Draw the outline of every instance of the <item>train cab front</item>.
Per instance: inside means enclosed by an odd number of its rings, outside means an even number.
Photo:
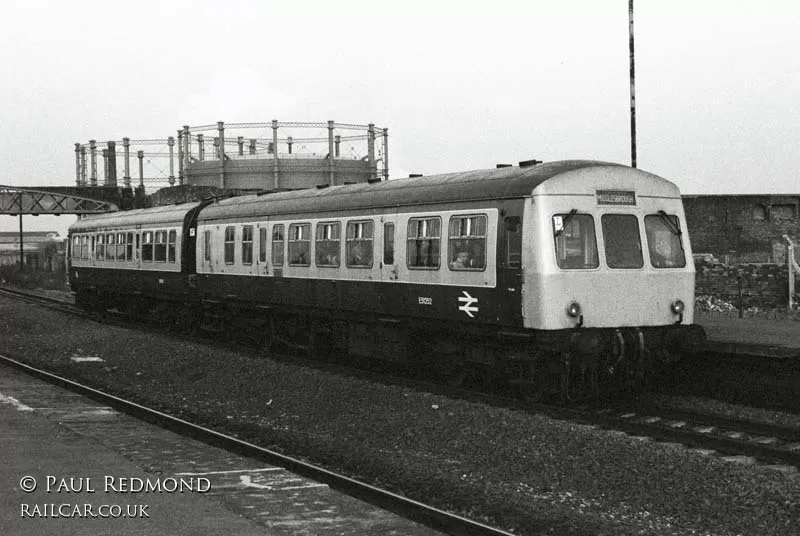
[[[530,209],[529,244],[526,266],[526,327],[558,334],[567,382],[581,382],[584,390],[595,391],[603,385],[612,390],[640,389],[659,381],[667,369],[685,354],[702,344],[706,334],[693,322],[695,272],[680,194],[674,185],[665,180],[634,169],[617,167],[572,174],[534,193]]]

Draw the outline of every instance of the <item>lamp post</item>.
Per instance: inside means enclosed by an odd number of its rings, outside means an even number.
[[[629,41],[630,75],[630,118],[631,140],[631,167],[637,168],[636,140],[636,122],[635,99],[635,72],[634,49],[634,19],[633,10],[634,0],[629,0]]]

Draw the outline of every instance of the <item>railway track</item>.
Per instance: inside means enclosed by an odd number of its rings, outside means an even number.
[[[436,508],[383,489],[359,481],[349,477],[208,428],[105,392],[4,356],[0,356],[0,364],[7,366],[88,397],[102,404],[132,416],[234,453],[279,466],[300,475],[328,485],[333,488],[363,501],[448,534],[463,536],[513,536],[509,532]]]
[[[544,414],[554,418],[592,425],[609,430],[621,431],[633,436],[644,437],[657,441],[679,443],[688,447],[716,453],[732,460],[800,468],[800,429],[752,421],[734,419],[655,406],[602,406],[564,407],[547,404],[531,404],[507,396],[453,387],[440,383],[367,371],[340,364],[323,363],[336,371],[368,378],[375,381],[387,382],[447,396],[521,411]],[[55,299],[15,290],[7,293],[3,288],[0,293],[19,299],[57,309],[72,314],[87,314],[72,305]],[[306,363],[310,358],[300,358]]]

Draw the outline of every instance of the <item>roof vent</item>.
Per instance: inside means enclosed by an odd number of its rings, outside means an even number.
[[[511,167],[513,166],[510,164],[496,164],[496,167],[497,169]]]
[[[523,168],[533,166],[542,163],[543,161],[532,159],[533,160],[520,161],[519,163],[519,167]]]
[[[369,184],[374,184],[382,182],[382,179],[380,178],[376,178],[372,179],[368,179],[367,182]]]
[[[409,178],[416,178],[423,177],[423,174],[419,174],[415,173],[413,174],[409,174]]]
[[[318,189],[322,189],[327,188],[331,185],[327,184],[320,184],[316,185],[317,190]]]

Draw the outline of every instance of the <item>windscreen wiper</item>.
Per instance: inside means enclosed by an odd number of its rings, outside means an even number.
[[[569,222],[577,213],[577,209],[573,209],[566,215],[565,215],[562,221],[562,227],[554,233],[554,238],[556,238],[562,234],[566,228],[566,227]]]
[[[674,220],[663,210],[659,210],[658,215],[662,221],[675,236],[681,236],[682,232]]]

